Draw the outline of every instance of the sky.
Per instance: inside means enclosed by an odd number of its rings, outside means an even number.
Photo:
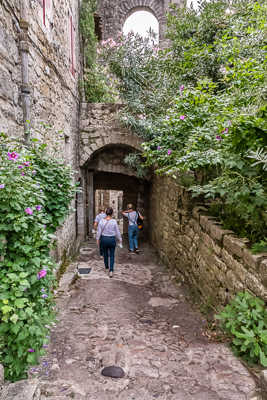
[[[129,16],[126,21],[123,28],[123,34],[127,34],[131,31],[135,32],[133,33],[139,33],[142,37],[146,36],[150,28],[158,35],[159,29],[159,25],[157,20],[152,13],[145,11],[136,11],[136,12]]]

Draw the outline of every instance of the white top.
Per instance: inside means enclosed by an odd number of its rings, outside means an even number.
[[[129,224],[130,225],[137,225],[138,212],[134,211],[130,211],[132,212],[126,212],[122,213],[124,216],[128,218]]]
[[[99,240],[101,235],[106,236],[114,236],[120,241],[122,241],[121,233],[120,233],[118,225],[116,220],[114,219],[107,220],[105,219],[101,219],[99,223],[97,228],[97,232],[96,239]]]
[[[106,213],[102,212],[100,213],[95,217],[95,221],[93,221],[99,223],[100,221],[101,220],[106,217]]]

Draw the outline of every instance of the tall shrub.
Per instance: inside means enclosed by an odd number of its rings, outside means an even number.
[[[75,191],[71,169],[58,159],[54,158],[46,153],[46,146],[35,141],[33,146],[29,149],[17,142],[8,140],[5,135],[1,133],[0,150],[0,306],[0,362],[4,365],[6,378],[13,381],[25,377],[28,366],[37,363],[39,356],[44,354],[44,348],[48,341],[49,326],[54,317],[53,289],[55,285],[54,263],[49,254],[51,241],[55,238],[53,234],[69,212],[69,204],[74,195]]]

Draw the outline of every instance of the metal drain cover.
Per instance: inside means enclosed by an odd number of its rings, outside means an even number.
[[[78,273],[81,275],[86,275],[90,273],[91,272],[91,268],[79,268],[78,266],[77,270],[78,268]]]

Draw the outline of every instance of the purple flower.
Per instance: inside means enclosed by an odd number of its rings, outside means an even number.
[[[35,351],[35,350],[31,348],[27,350],[29,351],[27,352],[34,353]]]
[[[181,115],[180,118],[180,120],[183,120],[187,117],[185,115]]]
[[[45,292],[45,288],[41,288],[41,292],[44,293]]]
[[[23,168],[23,165],[19,165],[18,168],[21,169]]]
[[[167,153],[169,156],[172,152],[172,150],[170,148]]]
[[[181,96],[185,87],[183,86],[185,85],[181,85],[179,89],[180,93]]]
[[[36,170],[33,170],[32,173],[34,175],[36,175]]]
[[[219,135],[217,135],[216,138],[216,140],[221,141],[222,139],[223,138]]]
[[[41,297],[45,299],[46,298],[48,298],[48,295],[47,294],[43,294]]]
[[[24,162],[24,166],[28,167],[29,165],[30,167],[30,162]]]
[[[25,212],[25,213],[29,214],[27,215],[32,215],[33,214],[33,210],[29,207],[28,207],[24,210]]]
[[[18,157],[19,159],[19,154],[15,152],[10,153],[9,151],[7,154],[9,160],[13,160],[14,162]]]
[[[222,134],[227,134],[229,130],[229,129],[227,126],[222,132]]]
[[[37,205],[36,208],[37,211],[39,211],[43,208],[42,207],[41,205]]]
[[[0,189],[4,189],[5,188],[5,184],[0,184]]]
[[[46,229],[47,225],[43,225],[43,228]]]
[[[157,150],[161,150],[161,146],[157,146]]]
[[[47,272],[47,271],[43,269],[44,270],[40,270],[37,275],[37,278],[40,279],[46,276]]]

